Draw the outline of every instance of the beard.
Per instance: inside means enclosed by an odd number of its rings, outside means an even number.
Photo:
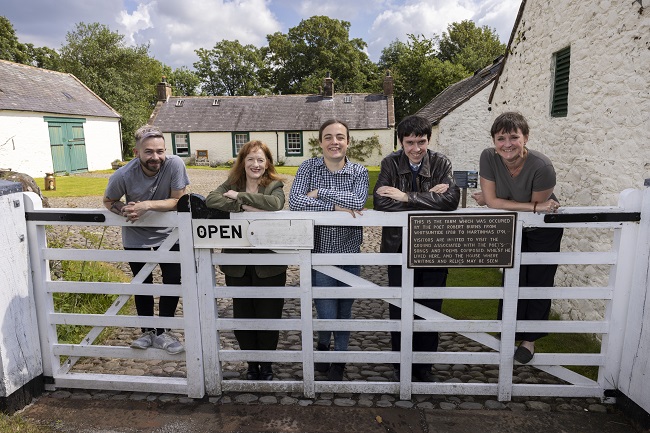
[[[158,173],[160,170],[164,162],[164,160],[158,160],[154,161],[150,160],[146,160],[146,161],[141,159],[140,161],[142,166],[149,171],[154,173]]]

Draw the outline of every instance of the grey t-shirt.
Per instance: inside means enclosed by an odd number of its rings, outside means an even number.
[[[142,170],[139,159],[135,158],[115,172],[110,178],[104,196],[111,199],[119,199],[124,195],[127,203],[150,200],[163,200],[171,197],[171,190],[182,190],[190,183],[183,160],[179,157],[174,155],[168,155],[159,172],[154,176],[149,177]],[[122,231],[122,239],[124,247],[131,248],[146,248],[159,246],[172,230],[171,228],[151,227],[133,227],[123,226]]]
[[[538,151],[528,149],[528,154],[525,162],[519,174],[513,178],[494,148],[488,148],[483,151],[480,157],[480,176],[487,180],[495,182],[497,198],[512,200],[523,203],[530,203],[533,192],[542,191],[555,187],[556,183],[556,174],[550,159]]]

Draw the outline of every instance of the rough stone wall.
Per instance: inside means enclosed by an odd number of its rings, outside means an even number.
[[[554,163],[558,177],[556,193],[565,206],[598,206],[617,205],[619,193],[627,188],[642,188],[644,179],[650,177],[650,19],[649,1],[612,2],[607,0],[588,2],[565,0],[528,0],[492,101],[493,117],[505,111],[519,111],[527,117],[531,128],[529,146],[547,155]],[[554,63],[553,53],[571,46],[568,109],[567,117],[555,118],[550,116]],[[606,285],[609,270],[593,267],[562,269],[558,272],[557,285]],[[563,250],[570,251],[585,247],[605,250],[610,248],[611,235],[588,230],[577,231],[569,230],[563,241]],[[570,305],[554,305],[567,318],[587,318],[595,311],[602,313],[602,306],[574,300]]]
[[[493,117],[489,109],[488,100],[492,87],[488,86],[482,90],[442,119],[438,126],[437,143],[431,148],[444,154],[450,158],[454,170],[474,170],[478,171],[480,154],[483,149],[492,145],[489,132]],[[469,200],[468,206],[473,205],[473,200]]]

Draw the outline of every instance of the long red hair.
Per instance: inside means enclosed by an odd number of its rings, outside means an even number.
[[[258,140],[253,140],[244,144],[240,150],[237,156],[234,164],[230,171],[228,178],[228,183],[240,189],[246,188],[245,158],[249,155],[248,154],[259,149],[263,152],[267,161],[267,167],[260,181],[260,186],[266,186],[272,181],[281,179],[280,175],[276,172],[273,162],[273,158],[270,150],[266,144]]]

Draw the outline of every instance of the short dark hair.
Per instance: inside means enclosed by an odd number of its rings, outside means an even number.
[[[429,120],[420,116],[413,115],[405,117],[398,125],[397,130],[398,138],[400,143],[405,136],[415,135],[417,137],[422,136],[426,136],[428,141],[431,137],[432,131],[432,125]]]
[[[492,139],[496,134],[501,132],[510,133],[520,130],[524,136],[529,136],[529,127],[525,118],[521,113],[515,112],[504,112],[497,117],[494,121],[490,131]]]
[[[322,124],[319,129],[319,142],[322,142],[322,135],[325,128],[330,125],[335,124],[340,124],[344,126],[346,130],[347,138],[349,139],[350,137],[348,124],[338,119],[329,119]]]

